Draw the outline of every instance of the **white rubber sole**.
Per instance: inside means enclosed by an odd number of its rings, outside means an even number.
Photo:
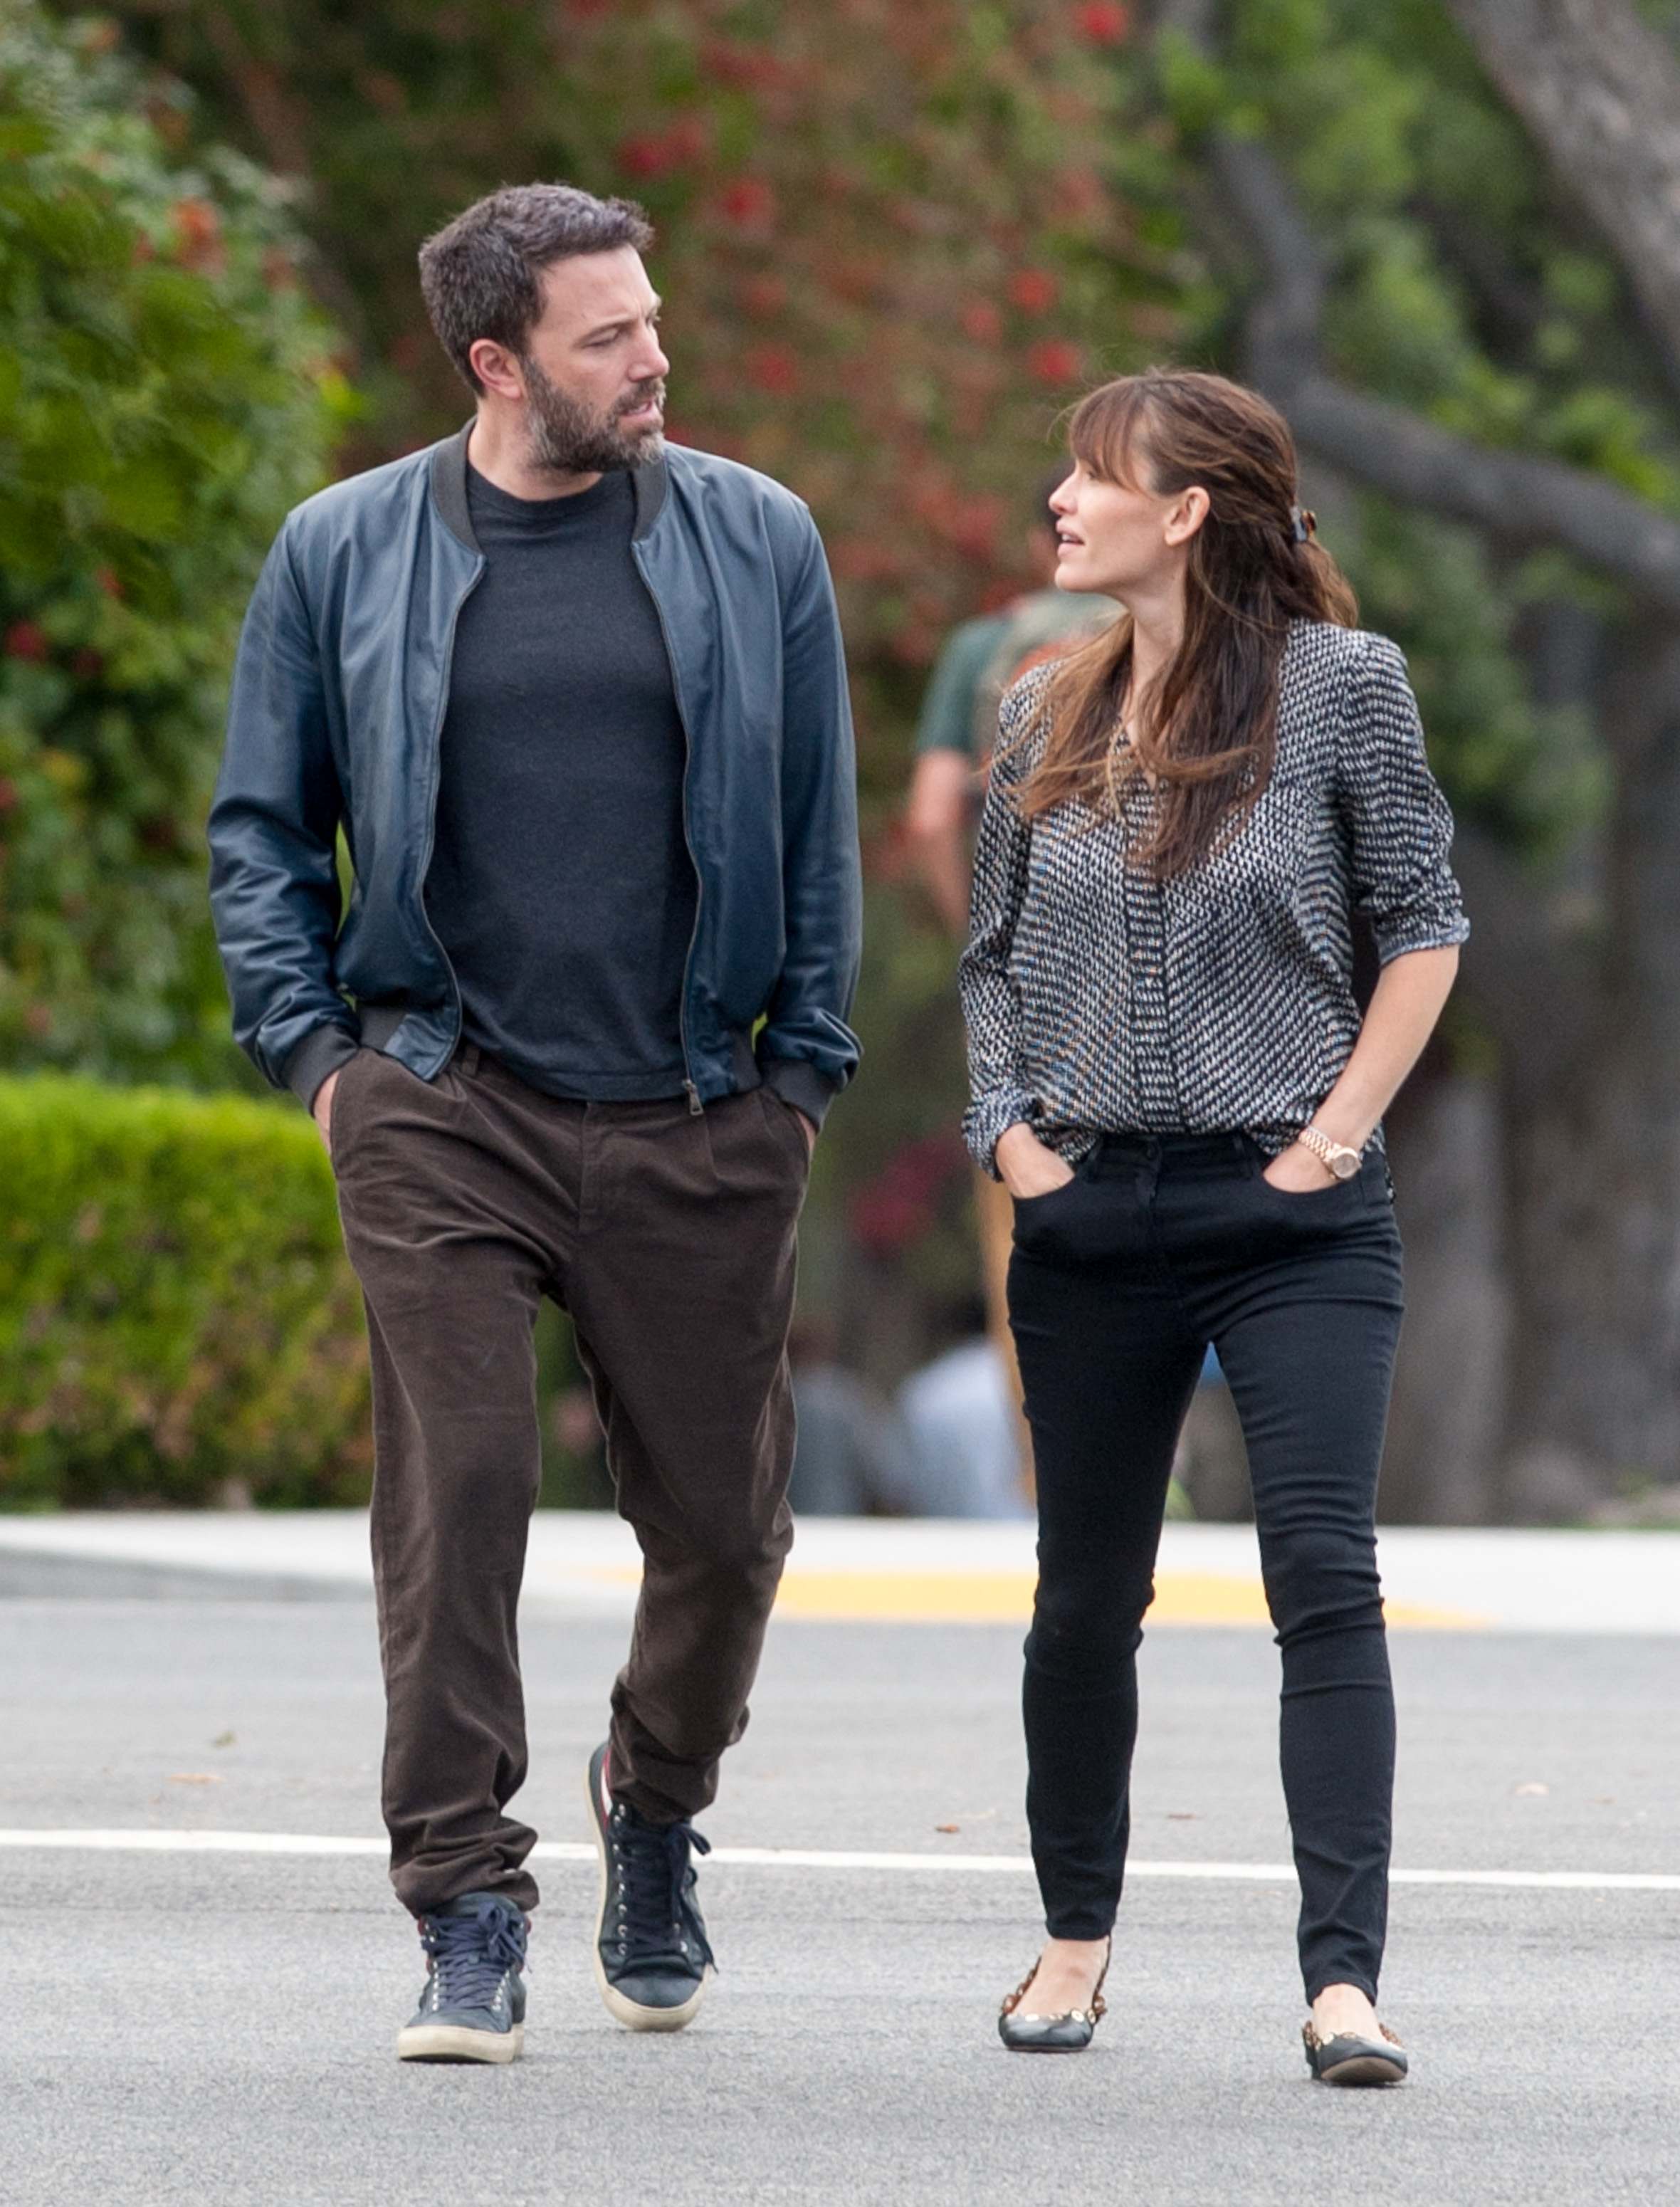
[[[613,2019],[633,2031],[669,2033],[682,2030],[695,2018],[703,2001],[709,1970],[705,1974],[691,1999],[674,2008],[654,2008],[632,2001],[612,1985],[606,1975],[599,1953],[600,1928],[605,1919],[608,1884],[608,1861],[589,1772],[585,1770],[585,1791],[596,1851],[599,1872],[595,1928],[591,1941],[591,1957],[595,1977],[603,2004]]]
[[[398,2033],[396,2045],[398,2057],[404,2060],[503,2064],[512,2062],[523,2052],[523,2025],[516,2023],[506,2034],[486,2032],[458,2025],[419,2025],[405,2027]]]
[[[702,2005],[706,1988],[705,1977],[691,1998],[677,2008],[654,2008],[631,2001],[607,1981],[597,1954],[595,1958],[595,1977],[605,2007],[614,2019],[631,2030],[645,2032],[673,2032],[682,2030],[692,2020]]]

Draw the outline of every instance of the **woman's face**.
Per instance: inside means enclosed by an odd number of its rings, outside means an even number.
[[[1068,592],[1105,594],[1127,605],[1181,588],[1190,541],[1207,516],[1208,494],[1199,487],[1163,495],[1142,486],[1099,478],[1079,461],[1048,502],[1058,517],[1057,587]]]

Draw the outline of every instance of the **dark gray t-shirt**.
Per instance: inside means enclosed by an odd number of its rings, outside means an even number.
[[[631,555],[634,494],[627,474],[610,473],[589,492],[543,502],[513,499],[469,470],[469,511],[487,566],[458,618],[442,740],[434,850],[426,886],[428,916],[460,982],[465,1035],[531,1085],[557,1097],[625,1102],[677,1095],[685,1084],[679,1005],[698,894],[681,815],[685,744],[657,612]]]

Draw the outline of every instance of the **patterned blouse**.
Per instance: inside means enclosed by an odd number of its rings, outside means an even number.
[[[972,1093],[964,1133],[975,1159],[995,1176],[995,1144],[1019,1121],[1073,1163],[1106,1131],[1247,1131],[1275,1155],[1306,1124],[1345,1067],[1360,1026],[1353,987],[1352,911],[1368,916],[1381,959],[1461,942],[1469,931],[1449,860],[1452,816],[1427,765],[1420,719],[1398,647],[1373,634],[1300,620],[1292,625],[1282,661],[1276,764],[1268,786],[1241,828],[1207,859],[1164,882],[1127,862],[1152,821],[1153,794],[1138,781],[1117,820],[1070,802],[1025,822],[1012,797],[1043,750],[1043,733],[1015,745],[1049,679],[1049,668],[1032,670],[1007,693],[976,855],[972,938],[960,966]]]

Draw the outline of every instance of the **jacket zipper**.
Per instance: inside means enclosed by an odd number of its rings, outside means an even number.
[[[438,707],[431,735],[426,814],[426,834],[419,876],[421,919],[450,983],[454,1008],[455,1044],[458,1044],[463,1020],[457,978],[449,956],[432,925],[425,905],[425,885],[435,843],[435,807],[440,781],[440,750],[442,725],[447,713],[453,655],[460,613],[483,576],[485,563],[481,553],[479,568],[457,601],[451,615],[443,660]]]
[[[692,739],[684,704],[665,612],[643,562],[639,545],[631,544],[632,555],[655,611],[671,674],[673,695],[685,746],[681,809],[685,846],[694,876],[696,886],[696,912],[685,963],[679,1008],[679,1040],[685,1074],[683,1086],[691,1115],[702,1115],[704,1107],[693,1074],[689,1046],[687,1014],[691,972],[698,936],[704,882],[692,843],[689,816],[689,776],[692,763]]]

